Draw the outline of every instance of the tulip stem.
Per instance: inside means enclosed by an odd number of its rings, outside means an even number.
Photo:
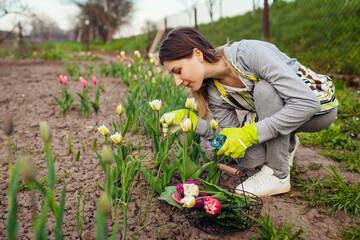
[[[184,139],[184,160],[183,164],[184,176],[183,182],[184,184],[187,178],[186,173],[186,169],[187,153],[187,132]]]

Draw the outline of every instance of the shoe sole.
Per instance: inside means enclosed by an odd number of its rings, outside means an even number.
[[[264,197],[276,195],[286,193],[290,191],[291,187],[292,186],[283,186],[285,187],[275,189],[273,190],[261,193],[251,193],[259,197]],[[235,192],[236,194],[240,195],[244,195],[244,194],[243,190],[236,189]],[[245,190],[245,196],[247,197],[249,195]]]
[[[290,167],[294,166],[293,165],[293,161],[295,156],[295,154],[300,144],[300,141],[297,135],[296,138],[297,139],[296,144],[294,150],[290,153],[288,161]]]

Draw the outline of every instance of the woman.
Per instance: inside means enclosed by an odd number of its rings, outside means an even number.
[[[334,95],[334,88],[332,80],[326,76],[317,74],[302,65],[294,58],[290,58],[270,43],[254,40],[243,40],[224,47],[214,48],[210,42],[197,30],[190,28],[174,29],[161,44],[159,55],[160,61],[169,73],[174,75],[176,85],[190,88],[197,101],[199,110],[199,118],[192,112],[190,118],[196,133],[210,141],[212,137],[212,130],[208,121],[208,112],[212,113],[212,118],[219,120],[218,134],[227,136],[224,146],[218,151],[218,155],[224,154],[233,158],[239,158],[239,165],[244,168],[254,168],[258,166],[262,166],[261,170],[249,178],[237,187],[238,192],[244,190],[260,196],[269,196],[290,191],[290,176],[289,172],[296,149],[299,143],[296,132],[316,132],[327,128],[336,118],[338,103]],[[173,111],[176,117],[176,125],[188,114],[186,110]],[[245,117],[240,121],[235,109],[248,111]]]

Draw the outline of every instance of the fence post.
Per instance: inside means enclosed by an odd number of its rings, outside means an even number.
[[[263,31],[264,39],[267,41],[269,41],[269,9],[268,0],[264,0],[263,18]]]
[[[195,29],[198,29],[197,20],[197,10],[198,9],[194,8],[194,13],[195,25]]]

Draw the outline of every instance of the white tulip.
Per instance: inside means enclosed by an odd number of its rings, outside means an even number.
[[[170,112],[171,113],[165,113],[164,116],[164,122],[169,126],[170,126],[174,125],[175,121],[175,114]]]
[[[122,115],[123,113],[123,107],[121,104],[117,106],[116,109],[118,115]]]
[[[183,184],[183,187],[185,196],[191,196],[195,197],[199,195],[199,187],[197,185],[193,184]]]
[[[185,198],[181,199],[181,203],[183,203],[183,207],[190,208],[194,207],[196,202],[195,197],[191,196],[187,197],[188,196],[184,197]]]
[[[116,133],[110,136],[110,137],[114,143],[118,144],[122,142],[123,138],[117,131]]]
[[[157,99],[154,100],[150,102],[149,103],[151,107],[154,111],[160,111],[162,107],[162,101]]]
[[[210,121],[210,125],[213,130],[216,130],[218,127],[218,120],[213,119]]]
[[[100,125],[102,126],[98,127],[98,131],[104,136],[108,135],[109,134],[109,130],[107,129],[105,125]]]
[[[187,119],[182,122],[180,122],[180,125],[182,129],[184,132],[188,132],[191,131],[191,124],[192,126],[191,121],[188,117]]]

